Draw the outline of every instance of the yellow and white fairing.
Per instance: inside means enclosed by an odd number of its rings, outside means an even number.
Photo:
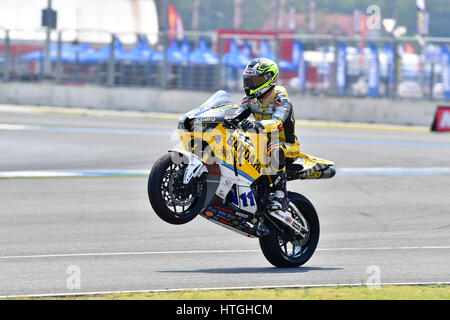
[[[257,211],[256,201],[254,200],[250,185],[264,173],[265,163],[262,159],[266,157],[266,152],[261,152],[264,148],[258,148],[258,144],[262,144],[257,134],[246,134],[237,130],[234,131],[225,129],[220,122],[213,130],[205,132],[189,132],[181,130],[179,132],[185,150],[173,150],[179,152],[183,151],[187,159],[191,159],[188,165],[188,169],[185,175],[189,175],[189,179],[202,173],[207,164],[216,164],[220,166],[221,177],[215,193],[220,198],[225,199],[234,185],[236,185],[237,197],[239,203],[239,207],[243,210],[253,213]],[[203,154],[195,154],[193,158],[185,154],[193,152],[198,149],[196,143],[204,143],[209,146]],[[198,167],[199,161],[203,164],[203,168]]]
[[[233,186],[237,185],[237,196],[239,200],[241,209],[251,212],[256,212],[256,201],[252,201],[250,185],[262,175],[272,176],[273,174],[267,154],[268,133],[278,133],[278,125],[275,121],[272,125],[266,125],[265,132],[259,134],[228,129],[224,125],[224,118],[230,118],[239,107],[230,103],[218,106],[213,98],[218,95],[224,95],[223,91],[218,93],[201,107],[190,112],[181,118],[179,124],[179,133],[183,146],[183,150],[171,150],[181,153],[189,162],[185,175],[184,183],[188,183],[192,177],[198,176],[207,170],[207,165],[219,165],[221,174],[220,181],[216,191],[218,197],[225,199]],[[325,166],[333,166],[333,162],[301,153],[299,147],[294,155],[297,159],[296,163],[301,164],[305,170],[312,170],[318,164]],[[310,176],[315,173],[306,171]]]

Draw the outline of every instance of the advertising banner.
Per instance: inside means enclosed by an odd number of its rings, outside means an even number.
[[[378,49],[375,44],[370,44],[369,47],[370,50],[368,72],[368,96],[376,98],[379,97],[380,74],[380,67],[379,62]]]
[[[434,122],[433,122],[431,130],[434,131],[438,131],[442,132],[447,131],[445,132],[450,132],[450,107],[438,107],[438,108],[435,115]]]
[[[338,45],[337,52],[337,56],[336,79],[336,85],[340,95],[344,97],[347,93],[346,91],[347,85],[347,69],[346,50],[346,46],[344,43],[340,42]]]
[[[450,53],[447,47],[443,45],[442,47],[441,54],[441,73],[443,88],[443,94],[445,98],[446,99],[450,99]]]
[[[297,64],[298,66],[298,76],[299,82],[298,80],[299,88],[303,90],[306,86],[306,70],[304,56],[304,48],[303,44],[297,41],[294,41],[293,46],[293,57],[292,61],[294,65]]]

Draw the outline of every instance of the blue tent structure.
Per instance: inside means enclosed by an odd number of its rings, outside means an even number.
[[[162,62],[164,59],[164,52],[162,51],[153,51],[151,56],[150,57],[150,61],[153,62],[157,62],[155,63]]]
[[[93,50],[90,46],[85,44],[81,45],[63,44],[61,48],[61,61],[64,63],[73,63],[77,61],[77,57],[86,51]],[[36,61],[43,61],[45,58],[45,54],[44,50],[36,51],[21,55],[20,60],[29,62]],[[57,62],[58,56],[58,45],[53,43],[50,47],[50,59],[53,63]]]
[[[199,44],[197,49],[191,51],[189,42],[185,40],[180,48],[175,40],[172,40],[167,52],[167,58],[170,63],[178,65],[188,62],[195,64],[216,65],[219,60],[218,55],[213,52],[207,45],[205,39],[199,39]],[[102,49],[97,50],[86,44],[76,45],[64,43],[61,48],[61,62],[66,63],[95,64],[109,62],[111,49],[110,45],[105,45]],[[164,59],[164,52],[153,50],[145,37],[138,36],[138,43],[132,50],[125,50],[118,39],[115,40],[115,45],[114,57],[116,61],[121,62],[162,62]],[[251,59],[249,42],[244,43],[244,48],[241,52],[233,38],[230,42],[230,52],[223,56],[223,61],[226,66],[244,68]],[[26,53],[20,57],[24,61],[43,61],[45,54],[43,50]],[[268,41],[263,41],[262,46],[262,57],[266,57],[275,61],[275,56],[271,50]],[[57,61],[58,55],[58,44],[52,44],[50,50],[50,58],[53,63]],[[295,69],[295,63],[291,63],[286,61],[280,61],[280,68],[285,69]]]
[[[243,47],[242,52],[248,56],[251,56],[251,47],[248,41],[244,41],[244,43]]]
[[[251,56],[245,53],[240,51],[234,39],[230,39],[230,52],[224,55],[223,57],[223,61],[226,66],[240,68],[245,68],[248,63],[251,59]]]
[[[199,64],[214,65],[218,64],[219,59],[218,58],[217,54],[213,53],[207,46],[206,41],[202,38],[200,38],[198,48],[190,53],[189,57],[189,61],[193,64]]]
[[[111,45],[107,45],[99,50],[95,50],[91,48],[80,53],[78,58],[80,63],[85,64],[91,64],[102,63],[106,62],[110,59],[111,51]],[[124,51],[122,45],[118,39],[115,39],[114,44],[114,51],[115,59],[119,60]]]
[[[43,50],[38,50],[40,51],[35,51],[25,54],[21,55],[20,58],[21,60],[26,61],[32,62],[33,61],[40,61],[44,59],[44,55],[45,55]]]
[[[79,45],[75,45],[64,43],[61,48],[61,62],[66,63],[95,64],[109,61],[111,49],[109,45],[104,46],[101,50],[94,50],[91,46],[85,44]],[[123,49],[122,45],[118,39],[115,40],[115,48],[114,55],[116,61],[129,61],[136,62],[148,61],[153,52],[147,40],[139,36],[136,47],[128,51]],[[44,59],[45,54],[43,50],[41,50],[22,55],[21,58],[26,61],[40,61]],[[58,55],[58,44],[52,44],[50,50],[51,61],[56,63]]]
[[[94,49],[89,46],[90,45],[83,44],[81,45],[68,45],[66,49],[63,44],[62,48],[61,53],[61,61],[64,63],[74,63],[78,62],[80,54]],[[52,62],[56,62],[57,58],[57,56],[54,61],[52,55]]]
[[[239,48],[236,40],[230,39],[230,51],[222,56],[222,65],[220,71],[217,67],[219,63],[219,55],[213,52],[205,38],[199,38],[197,48],[191,48],[192,42],[185,40],[181,42],[172,39],[166,51],[157,51],[152,48],[146,37],[138,35],[135,47],[126,50],[117,38],[114,42],[114,60],[116,64],[114,82],[120,85],[142,85],[147,86],[160,85],[162,72],[171,73],[170,85],[174,87],[191,89],[197,87],[213,89],[220,73],[230,88],[237,88],[241,83],[241,72],[252,58],[250,43],[245,40],[243,48]],[[59,49],[58,44],[53,43],[50,48],[50,58],[52,63],[57,63],[59,56],[64,67],[60,76],[64,81],[84,81],[105,83],[105,64],[110,64],[112,44],[106,44],[99,50],[87,44],[81,44],[63,43]],[[21,55],[19,60],[24,63],[34,61],[41,62],[40,67],[42,68],[45,57],[45,50],[41,50]],[[298,65],[293,48],[293,62],[283,60],[279,61],[279,70],[298,70]],[[261,56],[276,60],[275,54],[271,51],[270,42],[266,40],[261,43]],[[164,66],[165,57],[169,64]],[[0,57],[0,65],[5,64]]]
[[[151,57],[154,52],[150,46],[147,39],[145,37],[138,35],[138,41],[136,46],[132,49],[127,51],[122,49],[115,53],[115,60],[121,62],[148,62],[151,58]]]
[[[267,58],[275,61],[276,59],[276,58],[275,54],[271,51],[269,43],[267,40],[263,40],[261,44],[261,57]]]
[[[188,55],[179,48],[176,41],[172,40],[168,49],[167,50],[167,58],[169,63],[177,64],[181,64],[184,63],[188,61]]]
[[[74,63],[78,62],[83,63],[89,62],[90,63],[94,63],[98,62],[98,59],[93,57],[100,52],[95,50],[88,45],[81,45],[63,44],[61,48],[61,61],[64,63]],[[21,55],[21,59],[28,62],[35,61],[41,61],[45,58],[45,54],[44,50],[40,50],[29,53]],[[58,57],[58,49],[57,44],[52,44],[50,48],[50,58],[52,62],[56,62]],[[106,46],[103,50],[105,51]]]
[[[186,38],[182,41],[181,46],[181,50],[183,54],[184,54],[188,57],[191,50],[189,41]]]
[[[43,61],[45,58],[45,54],[44,50],[37,50],[39,51],[34,51],[24,54],[21,55],[20,58],[23,61],[31,62],[36,61]],[[50,48],[50,54],[52,58],[57,56],[57,46],[53,44],[52,44]]]

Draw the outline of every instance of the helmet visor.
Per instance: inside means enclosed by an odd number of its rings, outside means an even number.
[[[256,76],[248,76],[244,75],[243,79],[244,83],[244,88],[248,88],[252,90],[255,90],[264,84],[267,80],[265,76],[264,75]]]

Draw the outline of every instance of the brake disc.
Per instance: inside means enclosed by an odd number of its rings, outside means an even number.
[[[183,184],[184,170],[180,169],[172,174],[169,180],[169,185],[168,192],[174,205],[187,207],[194,201],[194,197],[192,195],[189,185]]]

